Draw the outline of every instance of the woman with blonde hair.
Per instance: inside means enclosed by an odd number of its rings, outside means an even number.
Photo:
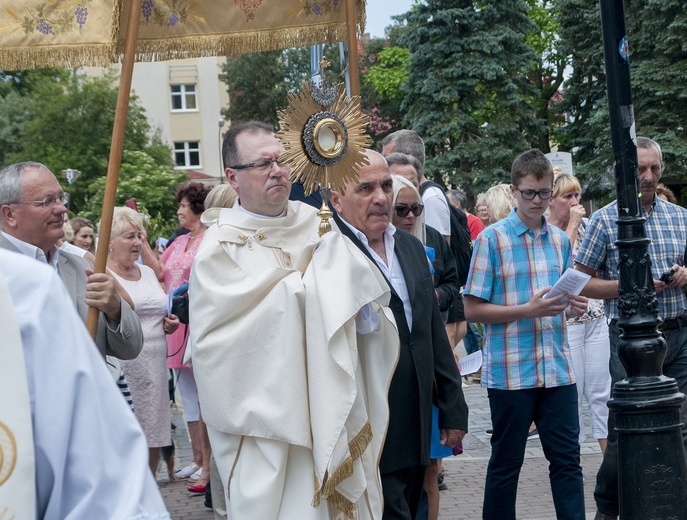
[[[608,413],[607,402],[610,396],[611,378],[609,370],[610,346],[608,327],[605,319],[603,300],[589,299],[588,310],[583,316],[568,319],[568,340],[571,351],[577,388],[580,429],[579,441],[583,442],[585,438],[582,410],[582,403],[585,398],[589,405],[592,434],[597,439],[603,454],[606,446]],[[573,176],[559,171],[554,178],[554,190],[549,205],[548,223],[565,231],[571,241],[573,260],[580,246],[586,229],[585,208],[580,204],[581,188],[578,180]]]
[[[516,205],[516,201],[511,192],[509,184],[502,183],[492,187],[487,190],[484,201],[486,205],[489,218],[489,225],[499,221],[506,217]]]
[[[157,469],[160,447],[171,445],[171,412],[169,404],[167,368],[167,348],[166,335],[174,332],[179,327],[179,319],[173,315],[167,316],[167,297],[161,287],[153,270],[146,266],[137,264],[143,241],[143,229],[141,216],[131,208],[118,207],[114,210],[107,262],[108,269],[133,300],[135,312],[139,316],[143,333],[143,347],[140,354],[133,360],[121,361],[121,366],[129,385],[134,405],[134,412],[146,436],[149,449],[149,464],[154,477]]]
[[[479,193],[476,199],[475,208],[475,214],[482,222],[485,227],[487,227],[490,225],[489,220],[488,208],[486,202],[486,193]]]
[[[158,260],[145,239],[143,245],[142,262],[153,269],[159,281],[164,282],[166,293],[173,292],[188,283],[193,262],[203,238],[206,227],[201,221],[201,216],[205,208],[204,203],[211,187],[195,182],[186,182],[179,185],[176,192],[176,198],[179,203],[177,214],[179,225],[191,231],[186,234],[178,236]],[[192,463],[175,473],[175,478],[190,478],[198,481],[201,477],[201,469],[203,465],[203,454],[200,425],[199,426],[200,412],[197,389],[192,367],[183,361],[190,333],[191,324],[182,324],[176,332],[167,337],[168,349],[167,366],[175,370],[177,375],[177,384],[183,405],[185,419],[190,438],[193,455]]]

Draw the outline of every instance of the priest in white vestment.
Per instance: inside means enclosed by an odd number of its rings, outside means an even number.
[[[147,444],[141,428],[115,386],[102,360],[55,270],[24,255],[0,249],[0,329],[3,335],[2,345],[3,361],[0,365],[0,474],[0,518],[70,520],[95,519],[166,520],[170,519],[147,463]]]
[[[223,484],[229,518],[291,519],[368,518],[381,518],[383,503],[377,466],[388,422],[387,390],[398,356],[398,336],[388,309],[389,289],[381,274],[349,240],[336,232],[317,238],[319,220],[313,207],[288,200],[290,189],[288,170],[277,160],[284,149],[266,124],[251,122],[233,126],[225,136],[223,149],[227,178],[239,195],[239,203],[230,209],[222,209],[216,225],[207,230],[193,267],[189,289],[192,355],[202,410]]]

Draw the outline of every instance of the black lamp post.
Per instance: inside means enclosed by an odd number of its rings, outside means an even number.
[[[676,381],[663,375],[661,368],[668,348],[658,329],[660,321],[648,250],[649,240],[646,236],[638,183],[636,136],[630,85],[629,54],[624,19],[623,0],[600,0],[602,28],[617,192],[619,268],[619,316],[618,325],[620,329],[619,356],[627,372],[627,378],[615,384],[609,406],[615,418],[618,441],[620,516],[622,520],[687,519],[687,475],[680,409],[685,397],[678,389]]]

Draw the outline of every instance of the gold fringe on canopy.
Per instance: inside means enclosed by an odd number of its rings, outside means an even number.
[[[143,0],[136,61],[160,61],[193,57],[232,55],[346,40],[345,0],[229,0],[219,1],[197,0]],[[0,69],[7,70],[53,67],[103,66],[119,61],[124,45],[130,0],[2,0],[0,10]],[[362,35],[365,19],[365,0],[356,0],[358,32]]]
[[[0,69],[7,71],[53,67],[62,68],[73,68],[87,65],[106,66],[111,64],[116,51],[116,43],[119,37],[122,4],[123,0],[3,0],[0,4]]]

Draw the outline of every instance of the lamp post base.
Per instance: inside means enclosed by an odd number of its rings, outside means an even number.
[[[687,466],[682,434],[683,424],[679,413],[686,398],[680,391],[675,380],[664,376],[657,377],[626,379],[615,384],[609,407],[615,415],[618,446],[620,507],[620,520],[674,520],[687,518]]]

